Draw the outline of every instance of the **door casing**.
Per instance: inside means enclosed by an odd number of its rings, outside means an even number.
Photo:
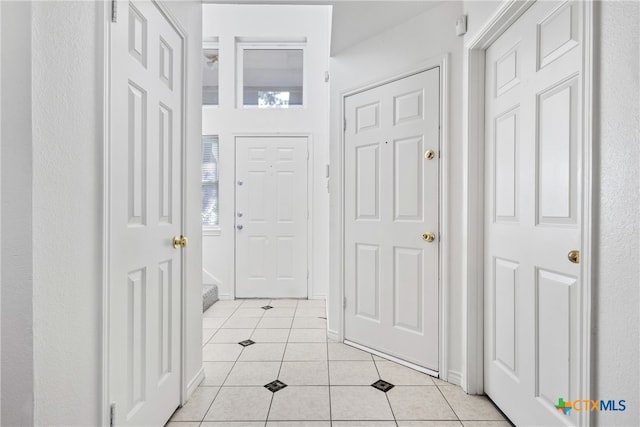
[[[440,300],[438,304],[439,308],[439,377],[444,380],[460,381],[456,378],[457,373],[449,373],[447,363],[448,276],[448,238],[449,234],[448,209],[449,180],[448,175],[448,104],[449,56],[445,54],[425,60],[418,67],[407,70],[400,74],[395,74],[340,93],[340,117],[344,121],[346,116],[345,105],[346,97],[437,67],[440,71],[440,138],[439,207],[440,227],[438,231],[441,237],[438,242],[440,255],[439,266],[439,290]],[[338,286],[339,292],[337,301],[344,302],[345,292],[345,271],[344,267],[345,239],[345,202],[344,198],[345,190],[345,166],[344,162],[345,146],[345,135],[343,129],[340,133],[339,150],[339,162],[336,166],[340,172],[336,178],[339,182],[340,194],[338,201],[338,208],[339,212],[338,221],[339,245],[335,249],[338,253],[338,263],[337,267],[339,282]],[[341,303],[338,311],[337,326],[338,336],[329,333],[330,338],[343,342],[345,334],[344,307]]]
[[[314,157],[313,136],[311,133],[291,132],[244,132],[242,133],[235,133],[232,135],[234,142],[234,153],[237,142],[237,138],[242,137],[295,137],[306,138],[307,142],[307,208],[308,216],[306,224],[307,232],[307,268],[308,272],[307,283],[307,299],[313,299],[313,258],[312,254],[313,246],[313,184],[312,180],[314,171],[313,172]],[[236,241],[234,237],[234,256],[233,279],[234,281],[231,294],[231,299],[236,299],[236,277],[235,279],[236,263],[235,255],[236,249]],[[236,160],[234,155],[234,183],[236,174]],[[233,201],[234,205],[234,213],[236,204],[236,196],[234,191]],[[234,219],[234,234],[235,232],[235,218]]]
[[[484,363],[483,358],[484,336],[484,209],[485,139],[484,124],[485,50],[536,1],[528,0],[523,2],[510,1],[502,3],[494,14],[465,45],[464,91],[463,107],[465,113],[463,134],[464,174],[463,182],[465,199],[463,213],[466,238],[463,242],[463,278],[464,282],[463,319],[463,389],[470,394],[482,394],[484,390]],[[593,6],[592,2],[584,2],[582,46],[583,62],[582,108],[583,156],[582,164],[578,165],[583,179],[582,223],[581,274],[585,294],[580,306],[582,329],[580,335],[581,365],[579,369],[581,377],[580,396],[590,396],[591,271],[592,189],[592,134]],[[589,425],[589,415],[584,410],[581,414],[580,425]]]
[[[104,26],[103,31],[103,104],[103,205],[102,234],[103,238],[102,267],[102,325],[101,390],[102,394],[100,419],[103,425],[110,425],[111,409],[109,381],[109,359],[110,345],[109,341],[110,327],[110,252],[112,248],[110,240],[111,209],[110,186],[112,167],[110,160],[111,144],[111,136],[110,132],[111,122],[110,71],[112,63],[111,56],[111,32],[112,6],[111,2],[104,2],[101,18]],[[187,44],[187,33],[161,0],[151,0],[158,8],[161,13],[179,35],[182,41],[183,52],[182,65],[182,78],[179,82],[182,86],[182,142],[180,151],[181,161],[181,187],[182,195],[181,200],[182,230],[187,230],[187,209],[184,201],[187,190],[186,169],[187,112],[186,97],[186,82],[188,67],[186,58]],[[186,370],[186,307],[185,288],[186,279],[187,251],[181,251],[181,311],[180,315],[181,325],[180,356],[180,401],[182,405],[186,403],[188,396],[188,386],[185,374]]]

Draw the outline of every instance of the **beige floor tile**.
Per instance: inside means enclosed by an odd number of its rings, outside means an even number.
[[[222,387],[219,392],[205,417],[205,421],[262,421],[266,420],[273,393],[263,387]]]
[[[209,309],[216,307],[214,308],[236,308],[240,306],[242,304],[243,300],[220,300],[216,302],[215,302],[213,306]]]
[[[230,318],[247,317],[262,317],[266,311],[261,308],[251,308],[239,307],[233,314]]]
[[[237,421],[226,421],[222,422],[203,422],[199,427],[264,427],[264,421],[260,421],[256,422],[256,421],[251,422]]]
[[[290,386],[274,393],[274,395],[269,414],[269,420],[330,420],[329,386],[304,386],[302,387]]]
[[[203,313],[203,317],[207,318],[211,317],[216,318],[225,318],[230,316],[235,312],[236,308],[218,308],[214,306],[210,308],[210,309]]]
[[[332,421],[332,427],[396,427],[396,423],[393,421]]]
[[[454,385],[455,387],[455,384],[452,384],[434,377],[432,377],[432,382],[433,380],[434,384],[440,386],[440,385],[445,386],[450,386]]]
[[[511,423],[507,421],[462,421],[462,425],[465,427],[512,427]]]
[[[286,384],[290,386],[301,385],[328,385],[328,366],[327,361],[317,361],[313,362],[307,361],[305,362],[283,361],[278,379]]]
[[[381,379],[396,385],[435,385],[431,377],[423,373],[401,365],[394,362],[382,361],[375,361]]]
[[[379,380],[378,372],[373,361],[329,361],[330,385],[370,385]]]
[[[271,300],[270,304],[272,307],[279,308],[293,308],[297,307],[298,303],[298,300],[292,299],[274,299],[276,300]]]
[[[245,362],[237,361],[227,378],[224,384],[226,386],[263,386],[277,379],[281,362]]]
[[[266,310],[264,316],[265,318],[274,317],[293,317],[295,312],[296,312],[296,308],[294,307],[285,307],[281,308],[275,308],[268,310]]]
[[[386,392],[397,420],[457,420],[457,418],[440,392],[437,387],[429,386],[397,386]]]
[[[327,336],[326,329],[292,329],[288,341],[291,342],[327,342]]]
[[[463,427],[462,423],[458,421],[398,421],[397,423],[398,427]]]
[[[334,420],[393,420],[393,415],[386,397],[384,393],[369,386],[331,386],[330,391],[332,418]]]
[[[185,421],[184,422],[178,421],[171,421],[166,424],[165,427],[200,427],[200,423],[199,421],[195,422]]]
[[[372,356],[371,354],[341,343],[329,343],[328,348],[329,360],[372,360]]]
[[[298,307],[305,308],[318,307],[322,307],[323,309],[326,305],[326,303],[324,299],[313,299],[311,300],[300,300],[298,303]]]
[[[203,361],[217,362],[226,361],[236,361],[243,349],[241,345],[235,344],[206,344],[203,348]]]
[[[290,329],[266,329],[255,329],[251,337],[251,339],[257,343],[275,343],[280,342],[282,343],[287,342],[289,335]]]
[[[242,300],[242,304],[241,307],[244,308],[259,308],[268,305],[270,305],[271,300],[269,299],[245,299],[247,300]]]
[[[259,322],[261,318],[257,317],[248,317],[244,318],[240,317],[241,318],[230,318],[223,324],[221,328],[226,329],[252,329],[256,327]]]
[[[284,357],[284,361],[319,361],[317,360],[326,361],[327,359],[327,346],[323,343],[289,343],[287,346]]]
[[[250,338],[253,332],[253,329],[219,329],[211,339],[210,339],[209,343],[232,343],[237,344],[238,342],[246,340]]]
[[[326,329],[326,319],[315,318],[301,317],[296,317],[293,322],[292,329]]]
[[[226,318],[210,317],[203,317],[203,328],[217,329],[221,327],[224,323],[226,320]]]
[[[237,361],[282,361],[285,348],[285,343],[256,343],[245,348]]]
[[[298,307],[295,313],[295,317],[302,317],[313,318],[326,317],[327,315],[326,311],[324,307],[314,307],[306,308],[298,306]]]
[[[265,427],[331,427],[331,422],[327,421],[268,421]]]
[[[170,421],[202,421],[210,406],[219,390],[219,387],[198,387],[185,405],[177,410],[172,417]]]
[[[224,382],[232,368],[235,362],[203,362],[203,366],[205,377],[200,386],[221,386]]]
[[[292,323],[293,319],[292,317],[279,318],[275,318],[263,317],[260,321],[257,327],[259,329],[267,328],[268,329],[287,329],[291,328]]]
[[[203,328],[202,333],[202,343],[203,345],[207,343],[210,339],[217,331],[217,329],[215,329]]]
[[[484,420],[488,421],[499,420],[505,419],[486,396],[468,395],[459,387],[455,386],[439,386],[440,389],[460,420]]]

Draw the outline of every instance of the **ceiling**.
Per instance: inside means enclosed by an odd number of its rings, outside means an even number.
[[[399,24],[442,3],[442,1],[428,0],[418,0],[408,1],[398,0],[376,1],[332,0],[220,0],[216,1],[204,1],[208,3],[235,4],[284,4],[333,5],[331,48],[331,55],[335,55],[346,48]]]

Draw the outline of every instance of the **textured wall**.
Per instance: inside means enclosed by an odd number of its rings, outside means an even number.
[[[596,425],[640,426],[640,319],[638,314],[640,309],[640,88],[639,2],[599,2],[595,4],[596,20],[595,63],[594,117],[595,121],[594,144],[594,206],[593,325],[592,360],[595,371],[592,376],[592,399],[627,399],[627,410],[621,413],[603,412],[595,414]]]

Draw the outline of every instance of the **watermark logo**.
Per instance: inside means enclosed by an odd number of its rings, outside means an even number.
[[[583,400],[565,401],[564,398],[559,398],[558,402],[555,406],[556,410],[562,411],[564,415],[568,415],[571,410],[580,411],[626,411],[626,400]]]

